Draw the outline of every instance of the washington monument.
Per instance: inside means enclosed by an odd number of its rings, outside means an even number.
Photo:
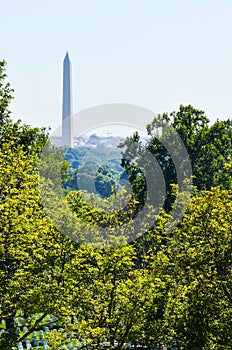
[[[68,146],[68,147],[72,147],[73,140],[72,129],[72,117],[71,119],[72,113],[72,79],[71,64],[68,53],[67,51],[63,64],[63,94],[62,115],[62,144]]]

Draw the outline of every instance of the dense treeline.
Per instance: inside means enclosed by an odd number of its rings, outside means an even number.
[[[118,147],[107,147],[103,144],[100,144],[96,147],[90,147],[86,146],[70,148],[65,152],[65,159],[70,163],[69,172],[69,178],[64,185],[67,190],[85,190],[90,193],[93,191],[103,198],[109,197],[114,192],[113,188],[122,189],[121,180],[123,173],[123,169],[120,165],[120,159],[121,153]]]
[[[84,195],[77,191],[65,192],[66,198],[75,215],[88,225],[90,230],[97,233],[99,226],[107,228],[112,244],[83,244],[67,235],[63,235],[44,210],[39,183],[40,155],[47,141],[46,131],[15,122],[10,118],[9,105],[13,93],[5,77],[5,61],[0,63],[0,211],[0,320],[4,321],[5,332],[0,333],[0,349],[14,349],[34,331],[38,331],[47,315],[53,315],[63,327],[56,331],[50,331],[47,339],[50,349],[67,349],[67,339],[71,334],[77,337],[78,345],[73,341],[74,347],[89,344],[96,349],[103,349],[108,341],[110,348],[126,349],[128,345],[143,346],[151,350],[164,347],[168,349],[188,350],[213,349],[229,350],[232,346],[231,330],[232,326],[232,188],[231,184],[232,170],[231,121],[217,121],[211,125],[203,112],[188,106],[182,106],[170,116],[166,115],[156,117],[148,127],[149,140],[146,145],[141,145],[138,134],[125,140],[123,160],[128,159],[132,144],[137,146],[137,158],[122,162],[131,182],[134,194],[125,211],[114,212],[115,196],[108,197],[108,205],[113,209],[104,214],[97,198],[93,198],[93,206],[87,206]],[[167,195],[165,206],[156,217],[156,224],[149,228],[146,234],[128,244],[122,232],[116,237],[110,235],[115,225],[122,226],[126,222],[127,231],[133,228],[133,217],[146,199],[146,183],[139,160],[147,149],[155,156],[165,176]],[[154,136],[155,127],[161,122],[170,124],[180,135],[188,151],[192,164],[195,186],[184,217],[173,230],[166,230],[166,226],[172,216],[171,206],[177,192],[176,170],[170,156]],[[15,318],[20,309],[27,319],[27,330],[18,330]],[[61,165],[65,180],[67,166],[65,162]],[[56,207],[60,219],[67,214]],[[121,200],[129,194],[121,191]],[[182,202],[187,200],[182,192]],[[32,318],[34,314],[40,315],[36,319]],[[51,160],[51,169],[56,170]]]

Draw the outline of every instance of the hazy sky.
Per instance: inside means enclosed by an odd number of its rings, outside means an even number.
[[[61,123],[62,64],[66,51],[69,51],[73,69],[74,113],[95,105],[112,102],[123,102],[143,106],[157,113],[170,112],[177,109],[180,104],[190,104],[206,111],[211,120],[229,118],[232,114],[232,1],[197,0],[193,1],[179,0],[58,0],[12,0],[2,1],[0,6],[1,40],[1,57],[7,61],[7,72],[12,86],[15,90],[15,99],[11,107],[14,118],[19,118],[32,125],[57,127]]]

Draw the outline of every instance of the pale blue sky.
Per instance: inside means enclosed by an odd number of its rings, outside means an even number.
[[[177,109],[180,104],[191,104],[206,111],[211,120],[229,118],[232,114],[232,0],[215,1],[211,0],[200,1],[172,0],[70,0],[63,1],[54,0],[10,0],[1,2],[0,10],[1,36],[1,55],[8,63],[7,70],[10,82],[15,91],[15,100],[12,104],[13,118],[19,118],[32,125],[57,127],[61,123],[62,61],[68,49],[73,66],[74,112],[96,105],[111,102],[124,102],[146,107],[157,113],[170,112]]]

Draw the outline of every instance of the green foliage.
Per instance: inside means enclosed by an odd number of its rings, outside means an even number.
[[[84,190],[90,193],[94,193],[103,198],[108,198],[117,188],[117,190],[121,189],[120,181],[120,177],[122,173],[122,168],[120,165],[120,150],[115,147],[107,147],[101,144],[96,147],[79,147],[73,149],[69,149],[65,152],[65,159],[70,163],[69,174],[69,178],[64,185],[67,190]]]
[[[172,184],[177,184],[177,170],[173,161],[172,157],[165,146],[166,142],[170,145],[177,156],[183,157],[179,152],[178,145],[172,140],[171,133],[172,128],[179,134],[185,146],[191,161],[193,176],[193,182],[198,190],[209,189],[214,186],[220,186],[223,188],[229,188],[230,184],[230,176],[225,166],[232,154],[232,120],[221,121],[217,120],[213,125],[209,125],[209,119],[206,117],[204,112],[196,109],[191,106],[183,106],[182,104],[177,112],[172,112],[169,117],[167,114],[159,115],[147,126],[147,131],[150,138],[146,145],[142,145],[138,133],[136,133],[122,142],[121,147],[125,147],[122,164],[129,176],[135,196],[140,203],[142,208],[147,196],[146,180],[146,176],[149,176],[147,169],[149,169],[149,161],[144,162],[146,151],[149,151],[157,161],[157,165],[162,169],[166,187],[166,199],[164,207],[167,211],[171,210],[174,199],[172,195]],[[158,193],[159,190],[154,181],[154,193]],[[158,173],[158,171],[153,164],[152,171]]]
[[[178,345],[178,349],[229,349],[232,343],[231,334],[231,299],[232,277],[232,253],[231,248],[232,206],[231,195],[230,191],[213,188],[212,190],[203,192],[196,197],[193,197],[188,209],[180,225],[169,238],[168,245],[161,250],[166,262],[163,266],[155,264],[155,269],[160,270],[161,274],[170,280],[168,298],[165,307],[164,323],[166,328],[165,332],[167,336],[166,342],[170,344],[175,340]]]
[[[8,118],[10,113],[9,109],[9,105],[11,100],[13,97],[12,92],[13,94],[13,90],[10,88],[10,84],[7,82],[5,80],[7,76],[5,72],[6,61],[2,60],[0,62],[0,125],[2,126],[7,118]]]
[[[0,149],[0,319],[4,321],[1,325],[6,331],[0,335],[0,348],[6,350],[15,349],[19,341],[24,342],[33,332],[38,332],[45,323],[49,314],[63,326],[46,337],[51,350],[68,348],[68,343],[72,343],[75,348],[86,346],[97,349],[110,348],[126,349],[129,345],[141,345],[151,350],[164,347],[181,350],[229,350],[232,346],[231,331],[232,297],[232,240],[231,121],[217,122],[210,126],[204,112],[196,110],[190,106],[181,106],[179,111],[172,114],[173,121],[166,115],[155,118],[148,127],[148,132],[151,137],[147,145],[143,146],[137,133],[131,138],[126,139],[123,164],[128,173],[134,192],[132,197],[126,190],[110,193],[116,173],[103,166],[98,169],[98,184],[103,197],[107,194],[108,198],[101,198],[83,191],[66,191],[61,185],[69,181],[69,165],[63,158],[62,151],[47,144],[48,155],[44,149],[47,139],[46,131],[11,121],[9,117],[9,104],[12,92],[5,80],[4,62],[0,62],[0,130],[1,134]],[[182,220],[175,229],[167,233],[165,227],[172,214],[163,210],[158,215],[151,211],[150,216],[156,215],[156,224],[146,230],[146,234],[137,239],[133,236],[134,220],[145,199],[146,189],[144,174],[148,169],[139,162],[148,148],[162,166],[170,198],[177,195],[176,176],[171,158],[154,133],[157,126],[162,128],[170,122],[180,134],[190,154],[197,187]],[[56,221],[49,217],[40,194],[46,193]],[[18,330],[15,319],[22,312],[26,318],[27,331],[20,325]],[[133,243],[127,244],[128,235],[135,239]],[[102,187],[102,182],[109,185],[106,191]],[[73,218],[79,218],[77,225],[72,222]],[[46,160],[40,159],[42,149]],[[105,235],[100,237],[102,227]],[[40,165],[40,177],[37,173]],[[157,188],[154,182],[154,194]],[[94,160],[93,153],[89,160]]]

